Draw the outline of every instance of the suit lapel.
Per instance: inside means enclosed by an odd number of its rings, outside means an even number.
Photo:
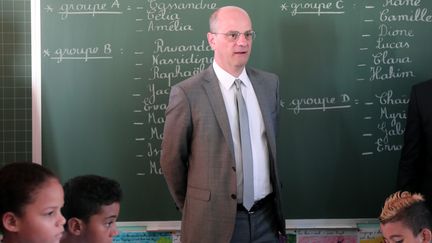
[[[215,74],[212,65],[205,70],[203,86],[206,92],[210,102],[212,109],[217,120],[224,137],[228,144],[233,157],[235,159],[234,153],[234,149],[232,137],[228,117],[223,99],[219,85],[219,82]]]

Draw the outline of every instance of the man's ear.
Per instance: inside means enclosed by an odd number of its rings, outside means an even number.
[[[19,230],[19,220],[17,216],[13,213],[11,212],[7,212],[3,214],[2,219],[3,226],[7,231],[14,232],[18,232]]]
[[[78,236],[82,234],[85,226],[83,221],[75,217],[71,217],[67,222],[67,231],[71,234]]]
[[[420,234],[422,238],[422,242],[426,243],[430,243],[432,239],[432,233],[430,229],[424,228],[420,233]]]
[[[210,32],[208,32],[207,35],[207,39],[209,44],[212,49],[213,50],[214,50],[214,46],[215,46],[214,42],[215,38],[215,35]]]

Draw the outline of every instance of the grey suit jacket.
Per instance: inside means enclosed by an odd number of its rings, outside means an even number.
[[[167,109],[162,146],[161,165],[169,190],[176,204],[182,213],[182,220],[181,237],[182,243],[195,242],[212,243],[229,242],[233,233],[237,208],[236,191],[236,179],[234,149],[227,113],[217,78],[211,66],[202,72],[172,87]],[[256,94],[262,113],[266,131],[269,149],[271,178],[278,216],[278,230],[284,235],[285,226],[280,203],[280,186],[276,163],[276,131],[279,108],[279,81],[276,75],[247,67],[247,72]]]

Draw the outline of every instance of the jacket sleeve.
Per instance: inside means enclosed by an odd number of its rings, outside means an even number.
[[[186,194],[187,182],[189,148],[190,146],[190,139],[192,127],[191,122],[191,113],[189,103],[186,95],[182,89],[177,86],[173,86],[170,93],[169,103],[166,110],[166,115],[163,135],[161,159],[160,162],[163,173],[170,192],[178,208],[182,211],[184,204]]]
[[[398,174],[397,179],[397,189],[400,190],[416,191],[418,187],[417,178],[419,178],[417,175],[420,164],[419,163],[421,148],[420,149],[422,136],[421,119],[419,112],[418,103],[415,85],[411,92],[410,101],[408,107],[407,117],[404,135],[404,143],[399,164]]]

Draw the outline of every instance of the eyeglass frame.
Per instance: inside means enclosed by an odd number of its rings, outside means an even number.
[[[209,32],[212,34],[219,34],[223,35],[230,41],[237,41],[242,34],[244,35],[245,39],[249,41],[255,39],[256,37],[256,32],[252,30],[248,30],[250,31],[245,31],[244,33],[238,32],[240,31],[230,31],[225,33]],[[234,38],[235,39],[230,39],[230,38]]]

